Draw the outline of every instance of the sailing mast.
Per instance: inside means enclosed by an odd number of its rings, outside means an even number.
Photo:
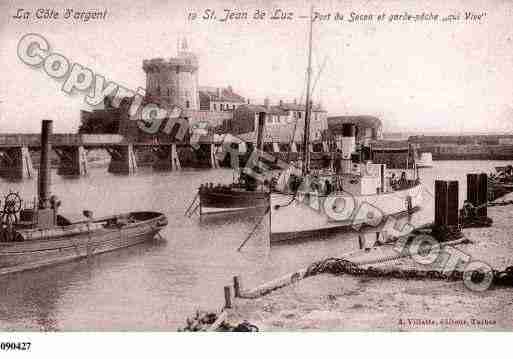
[[[312,70],[311,66],[312,58],[312,41],[313,19],[313,7],[312,5],[310,15],[310,21],[309,44],[307,76],[306,104],[305,109],[305,122],[303,140],[303,163],[302,172],[303,176],[307,175],[310,170],[310,153],[309,149],[310,135],[310,125],[311,109],[310,90],[311,74]]]

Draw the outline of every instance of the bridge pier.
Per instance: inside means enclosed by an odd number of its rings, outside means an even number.
[[[0,154],[0,177],[16,180],[31,178],[34,174],[34,170],[29,150],[27,146],[19,146],[15,147],[3,148]]]
[[[169,171],[180,170],[181,166],[178,154],[176,148],[176,144],[172,144],[170,145],[162,145],[155,149],[154,150],[154,155],[153,169],[160,171]]]
[[[87,159],[86,152],[83,146],[70,146],[66,147],[53,148],[59,157],[60,161],[57,173],[64,176],[84,176],[88,174],[88,163]]]
[[[112,173],[123,174],[134,174],[137,170],[137,163],[133,146],[133,144],[125,144],[121,145],[108,146],[107,150],[111,156],[111,160],[109,165],[108,172]]]

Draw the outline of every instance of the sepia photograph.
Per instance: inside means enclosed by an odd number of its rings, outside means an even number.
[[[352,341],[349,332],[359,332],[364,347],[366,332],[466,333],[512,332],[513,324],[513,2],[505,0],[433,0],[422,2],[403,0],[264,0],[22,1],[5,0],[0,5],[0,355],[36,352],[49,337],[27,337],[28,333],[57,335],[95,333],[126,332],[135,338],[151,331],[158,342],[190,337],[186,332],[255,332],[244,340],[278,332],[294,333],[284,343],[302,342],[302,333],[338,333],[334,340]],[[180,335],[158,339],[160,332]]]

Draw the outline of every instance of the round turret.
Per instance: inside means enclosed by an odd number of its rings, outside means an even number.
[[[185,42],[177,57],[168,59],[158,58],[143,61],[143,69],[146,74],[146,89],[147,97],[161,105],[178,106],[184,109],[190,109],[199,110],[198,75],[199,64],[196,55],[188,51]]]

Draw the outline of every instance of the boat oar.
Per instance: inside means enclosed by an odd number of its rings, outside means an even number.
[[[270,207],[269,205],[265,212],[249,234],[246,238],[241,244],[238,248],[237,251],[240,251],[253,235],[255,232],[257,228],[262,222],[268,213],[270,209]]]

